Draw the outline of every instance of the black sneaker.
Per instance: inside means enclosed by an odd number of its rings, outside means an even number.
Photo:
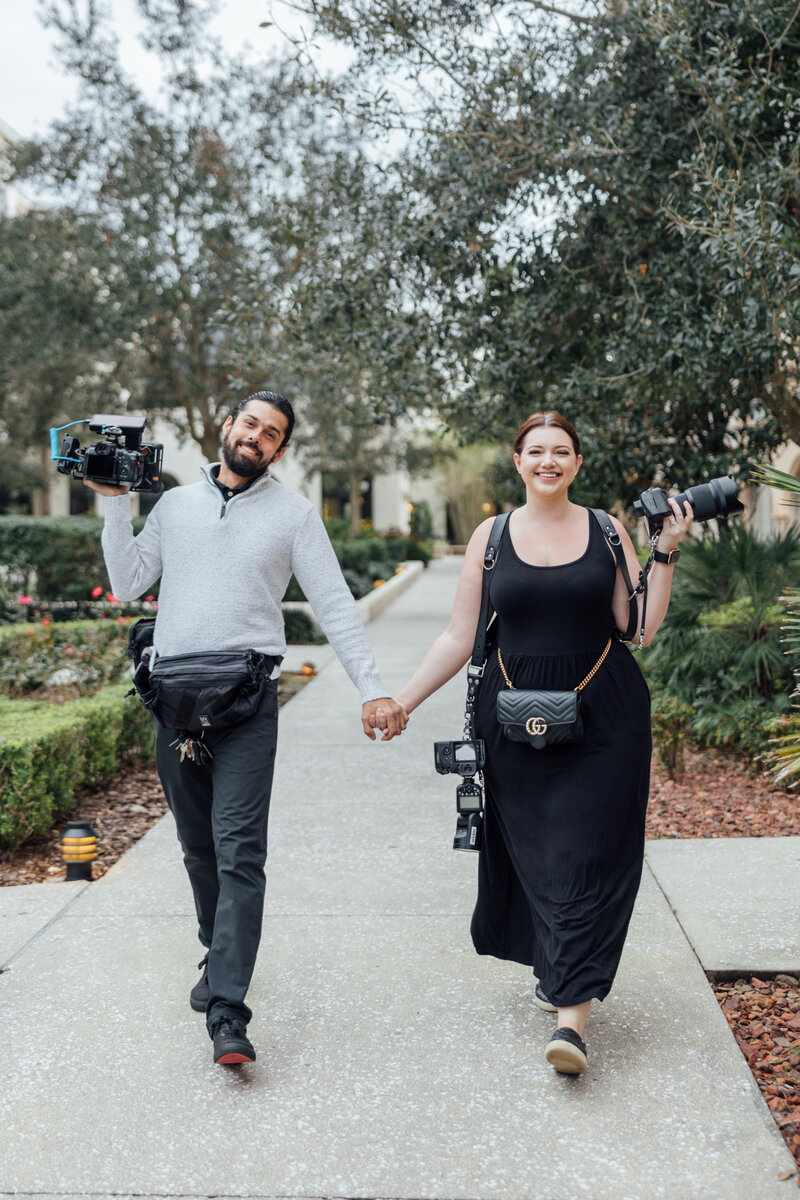
[[[213,1051],[214,1063],[222,1065],[228,1065],[254,1062],[256,1058],[256,1053],[252,1044],[247,1037],[244,1024],[240,1021],[234,1019],[222,1018],[214,1027],[213,1036]]]
[[[210,995],[210,989],[208,979],[208,961],[209,955],[207,954],[198,965],[198,969],[202,968],[203,970],[201,977],[191,990],[190,995],[190,1005],[193,1010],[197,1012],[206,1012]]]
[[[542,1010],[550,1013],[554,1013],[558,1011],[557,1006],[553,1004],[541,988],[537,981],[534,994],[534,1002]]]
[[[545,1055],[546,1060],[557,1072],[575,1075],[585,1073],[588,1063],[585,1043],[576,1031],[568,1027],[561,1027],[556,1030],[546,1048]]]

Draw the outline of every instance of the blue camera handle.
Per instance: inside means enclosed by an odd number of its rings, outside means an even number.
[[[89,419],[81,419],[69,423],[60,427],[50,427],[49,433],[50,437],[51,457],[52,461],[60,461],[79,462],[82,460],[59,455],[59,445],[58,434],[64,430],[79,424],[84,424]]]

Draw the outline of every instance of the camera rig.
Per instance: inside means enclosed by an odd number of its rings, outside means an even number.
[[[116,415],[96,414],[92,418],[71,422],[67,425],[50,429],[51,455],[59,473],[90,481],[137,491],[158,492],[164,487],[161,475],[163,455],[163,445],[143,443],[142,436],[147,417],[139,415]],[[91,432],[103,435],[102,439],[82,449],[78,438],[71,435],[64,436],[59,447],[57,434],[76,425],[88,423]]]

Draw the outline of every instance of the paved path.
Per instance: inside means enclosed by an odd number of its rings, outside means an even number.
[[[477,1200],[767,1200],[788,1195],[777,1175],[793,1164],[709,988],[703,970],[650,866],[646,871],[616,987],[589,1020],[589,1072],[580,1078],[557,1077],[542,1059],[552,1019],[532,1006],[532,978],[521,966],[475,957],[467,934],[477,871],[473,855],[453,853],[454,780],[433,772],[431,742],[460,730],[464,680],[456,680],[418,712],[404,738],[373,746],[360,733],[357,697],[337,662],[329,658],[320,676],[284,709],[272,812],[265,931],[251,998],[258,1063],[238,1070],[214,1068],[202,1020],[187,1004],[200,951],[171,817],[165,818],[99,882],[65,892],[63,908],[46,897],[37,935],[35,913],[18,912],[10,960],[0,980],[4,1069],[0,1086],[0,1194],[52,1197],[452,1198]],[[369,630],[388,687],[395,690],[446,619],[459,563],[437,562]],[[27,889],[9,889],[19,911]]]

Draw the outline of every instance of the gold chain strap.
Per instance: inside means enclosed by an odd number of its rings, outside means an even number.
[[[611,647],[612,640],[610,637],[600,657],[586,676],[573,690],[577,692],[581,691],[591,680],[597,672],[603,663]],[[502,674],[507,685],[510,689],[515,690],[513,685],[507,673],[504,665],[499,647],[497,647],[497,655],[498,661]]]

